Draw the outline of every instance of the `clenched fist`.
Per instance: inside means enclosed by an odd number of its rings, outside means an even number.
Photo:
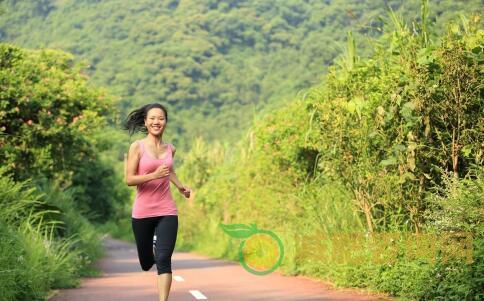
[[[189,188],[185,186],[180,186],[182,187],[178,187],[178,189],[180,192],[181,193],[186,197],[184,198],[189,198],[190,196],[190,192],[191,192]]]
[[[156,178],[160,178],[168,176],[170,173],[169,168],[165,165],[163,164],[159,166],[153,173],[155,177]]]

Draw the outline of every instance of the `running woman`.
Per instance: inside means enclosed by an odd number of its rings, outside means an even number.
[[[136,242],[139,260],[142,270],[147,271],[156,263],[158,275],[157,279],[160,301],[167,301],[170,290],[172,279],[171,259],[176,241],[178,226],[178,212],[170,190],[171,181],[186,198],[190,198],[190,189],[181,183],[177,177],[173,167],[173,160],[176,150],[172,144],[164,142],[162,138],[168,119],[167,109],[160,104],[155,103],[144,106],[130,113],[124,128],[129,131],[131,135],[135,132],[140,131],[147,133],[146,138],[133,142],[130,146],[125,165],[125,178],[127,186],[138,186],[132,212],[132,228]],[[153,255],[153,235],[157,238]]]

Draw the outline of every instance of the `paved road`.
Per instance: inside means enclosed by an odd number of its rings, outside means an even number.
[[[364,295],[353,290],[337,291],[322,283],[302,277],[294,277],[282,276],[276,272],[263,276],[258,276],[248,273],[237,263],[221,260],[216,260],[203,256],[191,253],[175,252],[172,257],[173,281],[169,301],[189,301],[200,300],[223,301],[261,301],[265,300],[294,301],[304,301],[349,300],[353,301],[366,300],[386,300],[373,296]],[[107,249],[107,256],[98,263],[103,272],[102,277],[84,279],[80,288],[63,290],[48,301],[96,301],[101,300],[126,301],[130,300],[149,301],[157,301],[156,275],[155,268],[145,273],[139,268],[135,245],[111,239],[105,241]]]

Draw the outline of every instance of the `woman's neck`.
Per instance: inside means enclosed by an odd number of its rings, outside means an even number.
[[[156,136],[149,134],[148,134],[146,138],[147,141],[152,144],[158,147],[162,145],[163,145],[162,134],[158,135],[160,136]]]

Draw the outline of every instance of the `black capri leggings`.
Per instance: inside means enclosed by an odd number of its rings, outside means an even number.
[[[162,216],[143,218],[132,218],[132,227],[136,242],[139,260],[141,267],[144,271],[147,271],[156,263],[158,274],[167,273],[172,273],[171,266],[171,257],[175,246],[178,227],[178,215],[168,215],[166,216]],[[155,254],[153,254],[153,237],[156,232],[157,239],[155,249]]]

